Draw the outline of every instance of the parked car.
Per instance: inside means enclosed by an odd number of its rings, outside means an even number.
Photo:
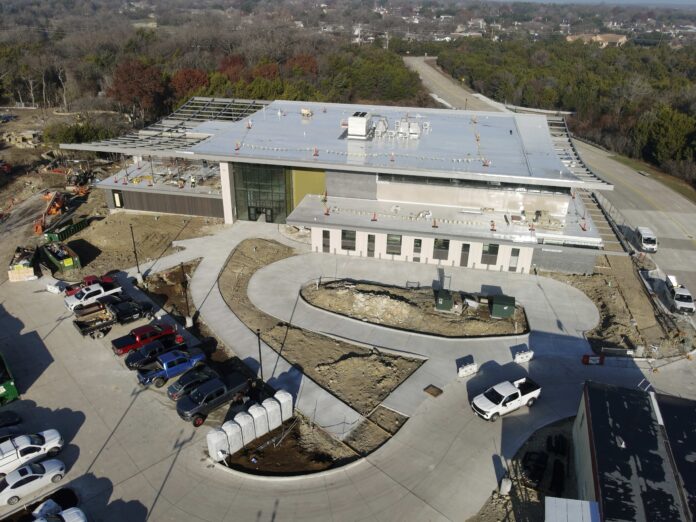
[[[212,412],[231,402],[242,402],[254,384],[251,379],[240,373],[236,372],[220,378],[211,379],[201,384],[188,394],[180,398],[177,402],[177,413],[185,421],[192,422],[195,427],[201,426]]]
[[[674,312],[693,314],[696,310],[693,298],[689,290],[684,285],[680,284],[675,275],[667,275],[666,282],[667,295],[670,305],[670,309]]]
[[[23,498],[36,492],[52,483],[58,483],[63,478],[65,471],[65,466],[60,460],[54,459],[50,459],[39,463],[32,463],[13,471],[0,480],[0,504],[15,505]]]
[[[66,307],[71,311],[75,310],[75,308],[87,306],[106,296],[121,293],[122,289],[117,283],[98,283],[82,288],[73,295],[65,297],[64,302]]]
[[[137,349],[153,341],[160,339],[169,337],[174,338],[177,332],[176,327],[165,323],[156,323],[133,329],[130,333],[122,337],[113,340],[111,344],[115,354],[119,355],[123,355],[129,352]]]
[[[9,438],[0,444],[0,475],[6,474],[29,462],[37,460],[47,455],[54,456],[58,454],[63,446],[64,442],[59,432],[53,428],[36,434],[24,435]]]
[[[511,412],[526,404],[530,408],[539,397],[541,392],[541,387],[531,379],[527,378],[523,378],[513,382],[507,381],[502,382],[488,389],[483,393],[475,397],[471,403],[471,407],[476,414],[482,418],[487,420],[496,421],[500,416]]]
[[[76,318],[86,318],[91,315],[99,312],[105,310],[107,305],[111,304],[134,301],[131,297],[123,293],[117,293],[100,298],[95,302],[90,305],[76,308],[73,312]]]
[[[66,297],[73,295],[83,288],[89,286],[97,284],[102,284],[113,285],[117,284],[116,280],[110,276],[105,275],[100,277],[98,276],[90,275],[84,277],[80,282],[68,285],[64,287],[63,292]]]
[[[80,508],[74,507],[36,519],[35,522],[89,522],[84,512]]]
[[[198,349],[192,349],[187,352],[176,350],[162,355],[158,357],[155,363],[151,368],[138,370],[138,383],[144,386],[153,384],[158,388],[162,387],[168,380],[182,374],[188,370],[197,366],[205,362],[206,357],[203,351]]]
[[[151,320],[153,316],[153,306],[149,303],[140,303],[130,300],[106,304],[103,310],[85,317],[77,318],[72,323],[82,336],[89,336],[95,339],[104,337],[110,330],[112,326],[118,324],[122,325],[130,323],[142,318]]]
[[[658,241],[656,236],[650,228],[642,226],[636,227],[636,238],[639,248],[644,252],[657,252],[658,246]]]
[[[131,370],[143,369],[155,363],[157,357],[175,349],[185,351],[187,347],[182,336],[177,335],[174,337],[169,337],[154,341],[143,346],[129,353],[125,360],[126,367]]]
[[[201,384],[212,379],[220,377],[218,373],[207,365],[201,365],[185,372],[177,381],[169,386],[167,391],[167,395],[172,401],[177,401],[182,397],[192,391]]]

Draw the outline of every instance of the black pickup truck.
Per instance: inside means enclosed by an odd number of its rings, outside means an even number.
[[[218,378],[214,378],[203,383],[188,394],[180,398],[177,402],[177,412],[183,420],[191,422],[196,428],[204,423],[207,416],[217,409],[231,402],[241,402],[247,396],[256,383],[241,373],[235,372]]]
[[[126,367],[130,370],[134,370],[143,369],[154,364],[159,356],[165,353],[175,350],[179,350],[186,351],[187,347],[182,336],[175,336],[173,337],[164,337],[147,344],[129,353],[125,360]]]
[[[130,323],[144,317],[149,320],[153,317],[153,306],[149,303],[141,303],[131,300],[122,300],[115,302],[106,304],[103,310],[98,311],[93,314],[73,320],[74,327],[84,336],[88,335],[94,339],[102,338],[110,331],[111,327],[117,324],[121,325]]]

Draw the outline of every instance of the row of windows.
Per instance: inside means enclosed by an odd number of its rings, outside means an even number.
[[[450,253],[450,239],[436,238],[434,240],[432,259],[445,261],[449,259]],[[488,265],[494,265],[498,264],[499,244],[493,243],[483,243],[481,264]],[[402,250],[403,236],[398,234],[387,234],[386,249],[386,255],[401,256]],[[347,251],[356,251],[356,230],[341,230],[341,249]],[[512,248],[509,266],[509,271],[516,271],[520,252],[520,248]],[[461,248],[460,259],[460,266],[468,266],[470,244],[464,243]],[[422,240],[415,238],[413,242],[413,261],[420,262]],[[329,230],[323,230],[323,252],[330,252],[330,234]],[[374,234],[368,234],[368,257],[374,257]]]
[[[559,187],[540,185],[530,185],[519,183],[510,183],[495,181],[467,180],[452,178],[441,178],[422,176],[412,176],[392,174],[378,174],[378,181],[401,183],[421,184],[468,188],[481,188],[485,189],[550,194],[559,194],[570,195],[570,189],[565,187]]]

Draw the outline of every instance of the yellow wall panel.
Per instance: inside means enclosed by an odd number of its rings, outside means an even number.
[[[324,193],[326,185],[325,180],[325,171],[312,169],[291,169],[292,177],[292,183],[293,191],[292,204],[293,210],[301,201],[306,194],[315,194],[320,195]]]

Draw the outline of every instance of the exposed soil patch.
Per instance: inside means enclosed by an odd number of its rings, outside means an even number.
[[[261,267],[292,255],[295,251],[274,241],[251,239],[240,243],[231,256],[218,281],[221,292],[230,309],[252,330],[260,329],[263,340],[293,364],[299,366],[311,378],[361,413],[367,415],[397,386],[421,365],[421,361],[381,353],[319,334],[290,326],[258,310],[248,299],[247,288],[251,276]]]
[[[254,441],[251,446],[229,457],[227,463],[235,470],[264,475],[288,475],[312,473],[342,466],[358,458],[354,451],[319,428],[311,424],[305,417],[298,415],[295,419],[288,421],[285,425]]]
[[[649,343],[658,343],[665,337],[664,332],[655,319],[653,308],[634,272],[630,259],[621,257],[611,256],[611,264],[607,258],[599,258],[595,274],[587,276],[579,275],[571,275],[548,272],[538,274],[561,281],[582,291],[593,301],[599,310],[600,318],[599,325],[585,334],[594,351],[599,352],[604,347],[608,347],[634,350],[639,346],[645,346]]]
[[[188,289],[188,282],[200,262],[200,258],[168,270],[149,275],[146,280],[145,287],[151,299],[175,318],[178,322],[183,322],[186,316],[194,317],[195,307]]]
[[[211,218],[171,215],[154,215],[119,212],[110,214],[106,205],[103,190],[93,190],[85,203],[75,211],[80,215],[95,216],[90,225],[70,238],[67,242],[79,256],[91,259],[81,271],[69,274],[69,278],[78,278],[83,275],[104,273],[110,270],[129,268],[136,265],[130,226],[132,226],[140,264],[166,256],[176,251],[171,245],[172,241],[188,239],[212,234],[220,230],[221,220]]]
[[[371,453],[391,438],[391,434],[383,429],[375,423],[370,420],[366,419],[352,431],[348,437],[344,440],[345,444],[352,448],[359,455],[364,456]]]
[[[466,305],[461,314],[435,310],[436,297],[433,288],[404,288],[343,279],[319,284],[308,284],[302,288],[301,295],[308,302],[314,306],[336,313],[375,324],[405,330],[448,337],[473,337],[518,334],[527,332],[527,322],[523,308],[517,305],[512,317],[504,319],[495,319],[491,318],[488,306],[483,304],[476,307]],[[470,300],[476,301],[475,296],[471,295]]]
[[[395,411],[380,405],[372,413],[368,418],[384,430],[393,435],[399,430],[408,419],[409,418]]]
[[[500,495],[496,490],[476,515],[467,522],[536,522],[544,519],[544,502],[547,495],[564,498],[577,498],[577,487],[573,462],[572,433],[574,417],[556,422],[535,432],[521,448],[508,464],[508,476],[513,484],[509,496]]]

